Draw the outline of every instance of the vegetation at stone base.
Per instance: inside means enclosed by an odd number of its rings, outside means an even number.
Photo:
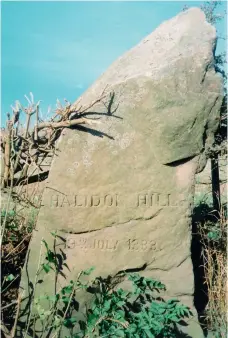
[[[45,260],[40,260],[37,269],[35,285],[30,286],[32,290],[32,296],[29,303],[25,324],[24,326],[20,321],[20,314],[18,310],[24,300],[22,294],[18,298],[19,302],[10,305],[17,305],[16,310],[15,318],[11,315],[11,330],[6,327],[2,321],[1,328],[6,338],[15,337],[16,331],[16,326],[22,327],[19,336],[30,337],[37,336],[36,328],[41,326],[40,336],[45,337],[63,337],[62,332],[63,327],[65,328],[64,337],[70,338],[109,337],[133,337],[137,338],[150,337],[176,337],[179,331],[177,324],[182,325],[185,319],[191,318],[191,312],[189,308],[183,305],[177,299],[171,299],[165,302],[159,295],[160,291],[165,291],[165,285],[158,281],[135,274],[129,274],[128,277],[132,284],[132,291],[126,291],[121,288],[116,289],[113,280],[122,278],[128,274],[122,272],[113,277],[104,278],[100,277],[91,282],[81,280],[83,276],[87,276],[92,272],[94,268],[83,271],[82,270],[75,281],[71,280],[58,290],[55,289],[54,296],[46,294],[35,298],[35,291],[39,288],[43,289],[42,280],[38,277],[43,270],[48,275],[51,271],[55,271],[56,277],[62,273],[62,267],[67,266],[65,253],[63,251],[61,256],[55,250],[55,240],[51,250],[44,239],[42,244],[45,248]],[[77,301],[77,292],[87,292],[93,295],[92,305],[87,308],[84,321],[77,319],[77,312],[79,309],[79,305]],[[3,296],[7,288],[16,280],[15,276],[11,273],[5,278],[5,286],[2,292]],[[12,228],[15,232],[15,222],[10,218],[15,215],[11,210],[7,224],[9,225],[9,235]],[[2,308],[3,314],[2,320],[8,319],[4,316],[4,309],[8,309],[7,305]],[[53,233],[54,239],[58,235]],[[7,276],[5,270],[3,275]],[[22,268],[21,263],[18,269]]]
[[[219,218],[217,217],[212,206],[202,201],[195,206],[194,211],[193,234],[193,242],[197,243],[195,248],[193,249],[195,258],[193,256],[193,260],[197,261],[196,265],[198,272],[198,278],[195,274],[195,279],[200,279],[199,284],[196,288],[198,292],[197,298],[199,303],[197,309],[200,314],[200,318],[205,330],[213,333],[213,337],[218,338],[223,338],[227,337],[227,330],[228,326],[227,315],[227,239],[227,213],[226,206],[221,206]],[[199,250],[195,250],[197,246]]]
[[[159,297],[152,296],[153,291],[165,290],[165,286],[161,283],[148,278],[141,277],[137,274],[130,274],[129,279],[133,285],[133,292],[125,291],[121,288],[114,291],[109,289],[101,278],[97,279],[96,282],[99,286],[101,292],[97,294],[91,309],[88,310],[86,334],[96,332],[95,337],[105,336],[110,337],[133,337],[137,338],[150,337],[176,337],[178,332],[177,323],[181,323],[183,320],[191,315],[189,308],[181,304],[176,299],[172,299],[165,301]]]
[[[14,210],[9,210],[7,213],[4,209],[1,213],[1,225],[5,221],[6,230],[2,239],[1,254],[1,320],[12,328],[14,323],[14,317],[16,316],[18,297],[18,292],[21,276],[21,271],[23,267],[27,251],[28,246],[35,221],[35,214],[32,212],[26,220],[23,216],[19,216]]]
[[[61,255],[55,251],[55,239],[52,250],[48,245],[45,240],[42,241],[46,251],[44,261],[41,260],[37,269],[36,284],[32,286],[32,297],[29,297],[30,301],[27,313],[27,321],[21,332],[25,337],[30,336],[79,338],[100,337],[125,337],[130,338],[177,337],[177,333],[181,332],[177,326],[183,324],[185,320],[192,316],[190,309],[182,304],[177,299],[171,299],[165,302],[159,295],[159,291],[165,291],[165,285],[158,281],[148,278],[143,277],[135,273],[129,274],[122,272],[113,277],[104,278],[100,277],[91,282],[81,280],[83,276],[88,276],[95,268],[91,268],[85,271],[81,271],[76,280],[71,280],[63,287],[56,291],[53,296],[47,294],[35,298],[35,291],[39,288],[43,289],[42,282],[39,277],[41,271],[44,271],[48,275],[52,269],[56,275],[62,274],[62,265],[67,266],[67,261],[63,252]],[[77,301],[77,292],[89,292],[93,297],[91,304],[86,310],[85,315],[85,320],[78,320],[77,316],[80,306]],[[114,278],[119,279],[127,276],[132,285],[132,291],[126,291],[121,288],[115,288]],[[18,326],[22,325],[19,317]],[[51,234],[56,238],[57,234]],[[65,330],[61,331],[64,326]]]

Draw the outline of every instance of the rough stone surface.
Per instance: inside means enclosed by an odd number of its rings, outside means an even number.
[[[60,235],[66,239],[65,250],[70,271],[65,271],[67,275],[76,276],[80,270],[95,266],[96,269],[92,276],[114,274],[121,270],[130,269],[142,269],[141,274],[159,279],[167,285],[167,296],[175,296],[193,308],[194,281],[190,250],[191,242],[191,213],[193,201],[195,176],[206,164],[204,150],[213,140],[213,134],[217,127],[222,95],[222,81],[213,68],[213,51],[215,44],[215,29],[205,21],[204,14],[197,8],[191,9],[164,23],[136,46],[117,60],[75,104],[86,106],[99,97],[106,85],[110,86],[105,91],[115,93],[110,116],[106,115],[107,110],[102,102],[97,104],[90,110],[98,113],[101,123],[96,129],[82,127],[78,130],[64,130],[58,144],[59,152],[53,160],[38,219],[37,228],[32,239],[28,265],[29,276],[33,281],[37,266],[41,239],[44,238],[51,243],[51,231],[58,230]],[[202,331],[194,319],[185,330],[190,337],[198,338],[202,337]],[[46,292],[53,287],[53,280],[46,283]],[[26,273],[25,272],[21,286],[27,287]],[[106,98],[106,106],[110,102]]]

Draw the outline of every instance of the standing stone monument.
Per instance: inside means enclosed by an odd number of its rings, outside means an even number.
[[[206,161],[205,152],[212,142],[219,122],[219,111],[222,99],[222,79],[215,72],[213,64],[213,52],[215,47],[216,31],[206,20],[202,11],[195,7],[165,22],[137,45],[112,64],[109,68],[82,96],[75,104],[86,106],[98,98],[106,87],[106,93],[112,93],[87,111],[96,112],[101,122],[94,130],[92,126],[71,130],[64,130],[58,142],[58,155],[54,157],[43,198],[36,229],[31,242],[27,270],[22,280],[22,286],[27,287],[27,276],[34,280],[39,257],[40,245],[42,237],[50,244],[53,239],[49,232],[55,231],[66,240],[65,249],[69,270],[65,270],[66,275],[73,279],[80,271],[95,266],[92,277],[112,275],[120,271],[130,269],[138,269],[142,275],[160,280],[167,286],[167,297],[175,297],[193,309],[194,277],[191,256],[191,215],[194,192],[195,174],[204,168]],[[199,324],[194,319],[185,330],[193,338],[203,337]],[[46,280],[46,288],[53,287],[53,281]]]

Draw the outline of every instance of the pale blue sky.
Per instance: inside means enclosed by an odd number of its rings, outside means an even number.
[[[10,106],[16,99],[25,104],[24,95],[32,91],[36,100],[42,99],[41,108],[45,112],[49,104],[54,110],[57,97],[61,100],[65,98],[72,102],[95,81],[98,76],[102,74],[113,61],[151,32],[162,22],[174,16],[181,11],[185,4],[191,7],[201,5],[202,1],[195,1],[107,2],[41,2],[13,2],[3,1],[1,5],[2,15],[2,126],[5,119],[5,112],[11,111]],[[219,31],[225,31],[225,23],[219,25]],[[225,49],[225,42],[221,42],[219,50]],[[222,3],[221,11],[226,7],[226,2]]]

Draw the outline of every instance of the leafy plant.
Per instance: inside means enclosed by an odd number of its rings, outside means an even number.
[[[133,338],[175,337],[178,330],[177,325],[181,323],[186,318],[192,315],[189,308],[181,304],[176,299],[172,299],[165,301],[157,295],[161,291],[165,291],[165,285],[158,281],[148,278],[143,277],[138,274],[130,274],[127,279],[132,282],[133,291],[126,291],[121,288],[115,290],[108,286],[105,280],[100,277],[96,279],[93,285],[98,286],[96,288],[95,299],[91,307],[87,312],[87,321],[81,324],[81,328],[82,332],[76,337],[120,337]]]
[[[33,302],[29,309],[29,318],[27,322],[25,338],[29,334],[36,335],[40,331],[44,337],[60,337],[64,336],[70,338],[115,337],[137,338],[170,337],[176,337],[177,332],[179,332],[178,325],[183,324],[183,320],[192,315],[190,309],[186,306],[182,304],[176,299],[171,299],[166,301],[158,294],[165,291],[165,285],[158,281],[135,274],[120,273],[113,277],[104,278],[98,277],[91,283],[82,281],[82,277],[90,275],[94,268],[80,272],[76,280],[72,280],[58,290],[56,290],[56,284],[54,294],[48,294],[34,298],[29,300]],[[49,247],[47,242],[43,241],[46,251],[45,262],[39,266],[37,276],[42,270],[47,274],[53,271],[57,274],[62,271],[62,265],[67,266],[63,256],[61,260],[55,250],[55,241],[58,236],[54,232],[54,241],[53,250]],[[93,295],[91,305],[86,307],[85,316],[85,320],[78,319],[77,314],[79,310],[79,304],[77,300],[77,291],[83,291],[86,299],[88,293]],[[127,278],[131,285],[127,290],[115,287],[117,284]],[[113,283],[117,277],[117,283]],[[83,310],[80,310],[82,315]]]

